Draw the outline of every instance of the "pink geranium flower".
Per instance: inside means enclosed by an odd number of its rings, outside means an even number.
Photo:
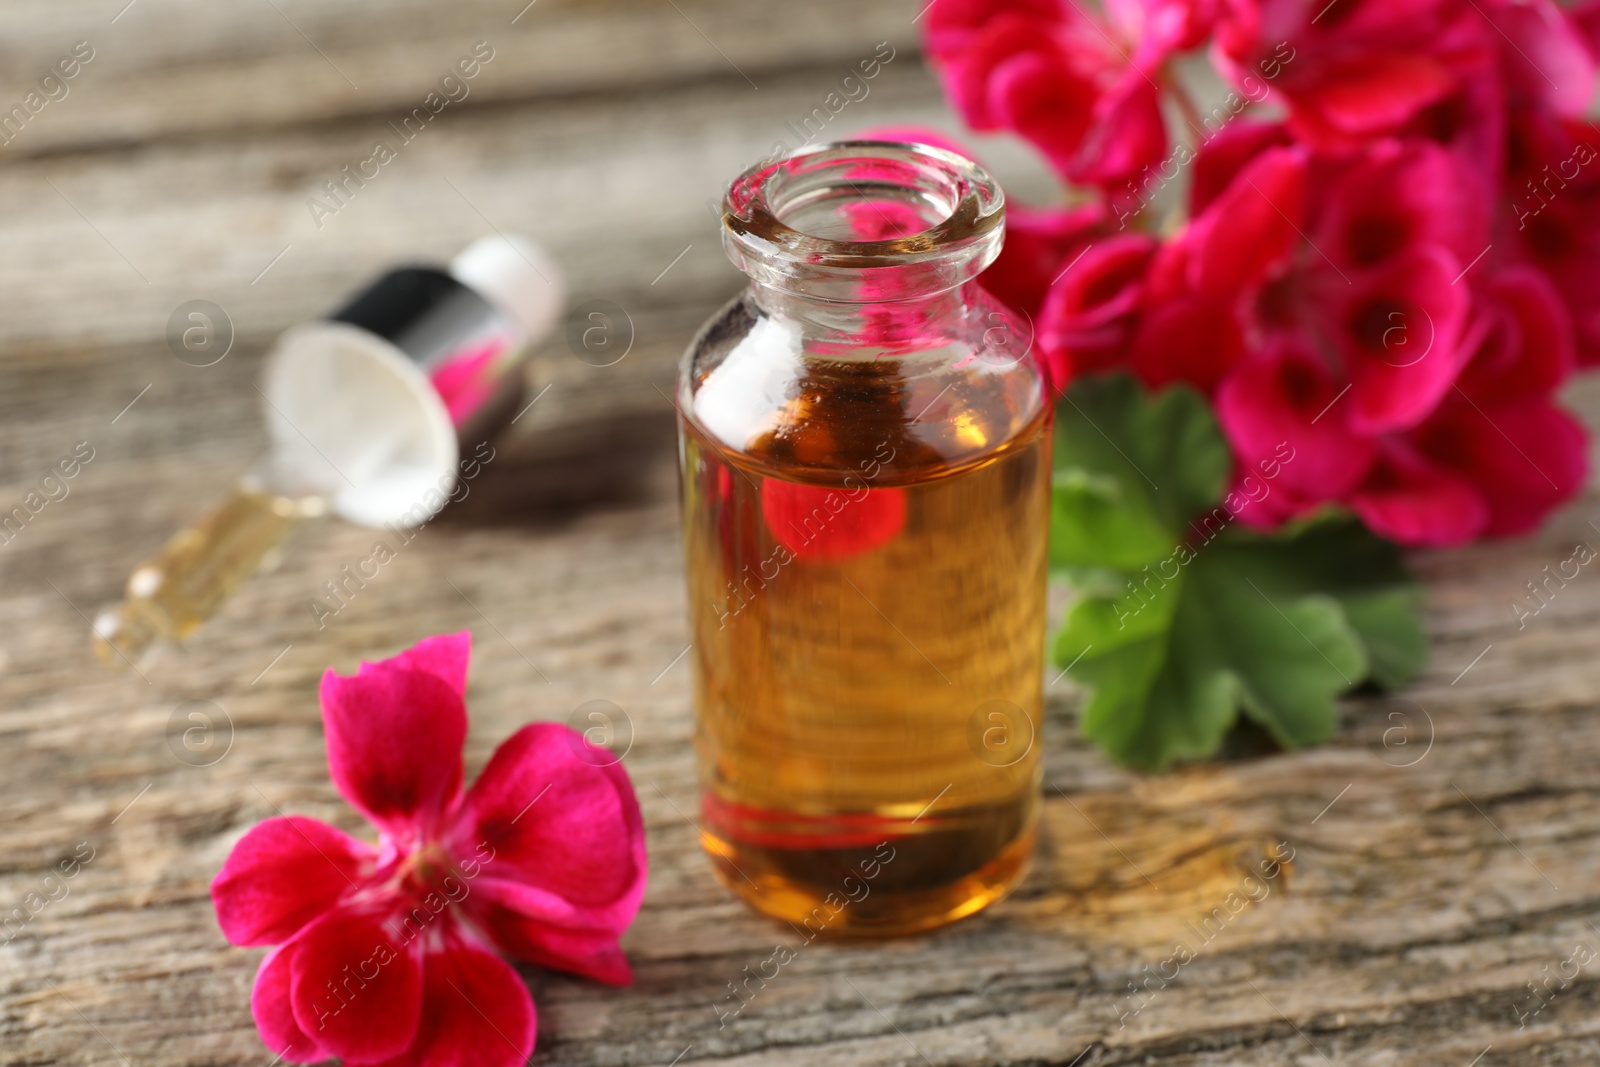
[[[1141,297],[1145,270],[1158,244],[1152,237],[1137,233],[1120,233],[1086,245],[1057,275],[1041,310],[1037,338],[1054,386],[1063,391],[1076,374],[1114,368],[1127,345]]]
[[[263,1042],[289,1062],[308,1063],[336,1056],[354,1064],[499,1066],[524,1063],[536,1041],[535,1011],[528,989],[499,954],[621,985],[632,978],[616,940],[637,912],[646,884],[646,858],[641,815],[628,777],[612,756],[558,723],[529,724],[502,744],[469,791],[462,791],[469,633],[435,636],[388,660],[363,664],[352,678],[326,673],[320,686],[330,773],[336,788],[379,830],[376,847],[311,818],[292,816],[266,820],[240,839],[211,887],[219,924],[230,943],[274,947],[260,965],[251,1004]]]
[[[1185,380],[1215,392],[1216,414],[1245,470],[1284,441],[1294,441],[1297,459],[1284,467],[1274,503],[1245,517],[1266,526],[1335,502],[1350,507],[1377,533],[1407,544],[1446,545],[1526,530],[1580,488],[1585,472],[1583,431],[1549,400],[1575,364],[1571,321],[1553,284],[1536,268],[1485,261],[1491,230],[1477,174],[1461,156],[1429,141],[1380,139],[1340,162],[1323,160],[1312,176],[1318,195],[1308,200],[1266,180],[1265,163],[1288,151],[1264,130],[1223,140],[1217,175],[1235,174],[1219,188],[1208,187],[1206,207],[1162,250],[1162,262],[1178,266],[1147,278],[1146,334],[1155,329],[1155,342],[1134,347],[1131,362],[1149,381]],[[1210,232],[1232,236],[1238,262],[1263,267],[1257,275],[1205,266]],[[1162,325],[1189,306],[1231,324],[1228,332],[1201,330],[1193,320],[1162,332]],[[1282,230],[1260,228],[1263,200],[1282,210],[1294,251],[1285,261]],[[1206,271],[1224,278],[1209,302],[1186,297]],[[1240,164],[1244,145],[1256,153]],[[1476,262],[1481,280],[1464,269]]]
[[[1164,59],[1176,49],[1190,46],[1209,28],[1210,5],[1164,0],[1134,0],[1108,5],[1105,19],[1068,0],[935,0],[926,16],[928,50],[955,106],[975,130],[1011,129],[1031,142],[1068,179],[1113,187],[1135,178],[1165,155],[1168,141],[1156,75]]]
[[[1586,432],[1556,401],[1572,370],[1600,363],[1600,133],[1588,119],[1600,73],[1600,0],[1565,7],[1551,0],[1113,0],[1087,7],[1068,0],[934,0],[922,22],[928,54],[955,108],[975,130],[1009,130],[1033,144],[1089,201],[1071,212],[1016,212],[1011,247],[982,284],[1035,317],[1037,341],[1059,389],[1075,374],[1125,367],[1152,387],[1186,382],[1210,398],[1241,475],[1293,447],[1268,498],[1240,518],[1264,528],[1335,505],[1356,513],[1375,534],[1407,544],[1441,546],[1527,531],[1580,490],[1587,476]],[[1208,42],[1211,65],[1234,90],[1220,94],[1177,59]],[[1246,104],[1278,113],[1270,123],[1241,117]],[[1181,142],[1167,152],[1168,119]]]
[[[1245,91],[1261,84],[1272,98],[1287,105],[1289,126],[1299,138],[1321,151],[1342,152],[1358,147],[1367,139],[1394,133],[1426,108],[1444,100],[1483,71],[1494,55],[1493,31],[1482,14],[1457,0],[1340,0],[1333,4],[1310,4],[1297,0],[1247,0],[1229,5],[1217,35],[1216,59],[1236,85]],[[1274,78],[1260,79],[1263,70],[1278,72]]]

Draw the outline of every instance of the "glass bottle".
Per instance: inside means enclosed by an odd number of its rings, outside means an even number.
[[[975,284],[1003,242],[1003,193],[982,168],[958,155],[922,145],[843,141],[814,147],[738,177],[723,202],[724,248],[753,283],[706,324],[685,355],[676,389],[704,843],[720,881],[761,911],[788,921],[805,936],[899,934],[948,923],[1002,897],[1022,876],[1034,842],[1040,783],[1036,739],[1042,706],[1051,412],[1044,375],[1031,352],[1029,328]]]

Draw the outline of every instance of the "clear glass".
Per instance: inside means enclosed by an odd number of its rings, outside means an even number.
[[[996,184],[971,161],[927,146],[848,141],[819,147],[741,176],[724,202],[725,247],[753,284],[711,320],[686,352],[678,385],[681,475],[705,846],[721,881],[757,908],[813,936],[905,933],[949,922],[997,900],[1021,878],[1033,846],[1039,794],[1037,735],[1042,702],[1051,405],[1024,325],[973,282],[1000,249],[1004,201]]]
[[[105,665],[134,667],[144,654],[159,641],[179,642],[195,633],[252,574],[275,566],[288,539],[307,520],[326,513],[327,501],[317,494],[287,495],[272,489],[255,473],[245,477],[225,500],[172,536],[160,551],[137,567],[126,584],[123,600],[102,610],[94,622],[94,644],[98,657]]]

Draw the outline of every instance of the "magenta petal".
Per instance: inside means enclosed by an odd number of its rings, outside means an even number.
[[[1049,367],[1052,385],[1057,391],[1064,389],[1075,374],[1111,368],[1125,362],[1146,271],[1157,242],[1140,233],[1118,234],[1091,244],[1058,271],[1038,316],[1037,340]]]
[[[1444,97],[1455,85],[1455,78],[1445,65],[1432,57],[1419,53],[1406,54],[1370,52],[1331,68],[1316,91],[1314,106],[1324,120],[1339,130],[1355,134],[1371,134],[1390,130],[1409,119],[1421,108]]]
[[[1260,283],[1288,254],[1300,238],[1300,226],[1305,207],[1308,163],[1305,154],[1295,148],[1267,148],[1244,166],[1225,191],[1213,200],[1204,214],[1193,220],[1180,239],[1189,247],[1188,271],[1190,284],[1194,291],[1227,297]]]
[[[483,858],[484,871],[497,880],[521,882],[548,892],[581,907],[607,910],[624,926],[636,911],[644,891],[646,872],[643,825],[631,783],[614,754],[589,744],[580,733],[557,723],[535,723],[515,733],[498,748],[462,803],[450,845],[459,863],[472,856]]]
[[[1600,0],[1581,0],[1569,6],[1566,11],[1581,39],[1586,43],[1591,54],[1600,58]]]
[[[1138,178],[1148,169],[1157,169],[1167,153],[1168,137],[1161,109],[1161,95],[1144,70],[1129,68],[1108,92],[1095,102],[1092,119],[1070,168],[1069,176],[1077,181],[1110,187]]]
[[[1140,52],[1151,56],[1156,63],[1172,52],[1190,49],[1202,43],[1211,29],[1224,5],[1216,0],[1106,0],[1103,6],[1124,39],[1139,42]]]
[[[310,922],[333,907],[372,871],[377,856],[375,849],[319,821],[301,816],[273,818],[256,825],[236,844],[210,888],[222,933],[235,945],[270,945],[286,942]]]
[[[1244,353],[1244,342],[1237,312],[1223,299],[1207,296],[1184,296],[1167,301],[1149,309],[1143,317],[1133,343],[1131,361],[1134,372],[1151,388],[1160,388],[1174,381],[1187,382],[1206,392],[1210,391]]]
[[[399,1056],[384,1061],[376,1067],[520,1067],[532,1053],[536,1039],[536,1017],[534,1004],[524,982],[505,961],[460,939],[450,938],[441,950],[429,953],[424,960],[423,1017],[411,1046]]]
[[[634,980],[634,973],[616,940],[618,929],[592,928],[571,923],[559,907],[551,907],[523,887],[481,879],[467,905],[475,921],[503,952],[534,964],[591,978],[609,985],[626,985]]]
[[[1273,491],[1291,494],[1303,503],[1339,499],[1363,479],[1376,454],[1372,440],[1350,433],[1339,409],[1343,389],[1330,378],[1308,342],[1297,339],[1280,343],[1244,361],[1221,383],[1216,399],[1216,412],[1244,472],[1270,474]]]
[[[263,959],[251,996],[251,1008],[262,1042],[288,1063],[314,1063],[329,1057],[330,1053],[305,1033],[295,1021],[291,1004],[291,967],[295,946],[291,944],[273,950]]]
[[[1194,161],[1190,200],[1190,217],[1197,216],[1228,188],[1245,166],[1268,148],[1287,146],[1290,140],[1287,130],[1280,123],[1255,123],[1238,119],[1219,128],[1201,147]]]
[[[1493,22],[1503,39],[1502,60],[1511,83],[1521,93],[1538,99],[1565,116],[1581,117],[1592,102],[1596,81],[1596,64],[1578,19],[1550,0],[1511,0],[1488,4],[1483,16]]]
[[[1086,113],[1095,89],[1073,70],[1068,57],[1052,44],[1057,28],[1050,22],[1022,12],[1001,12],[973,33],[964,47],[940,57],[937,67],[948,98],[970,127],[976,130],[994,129],[1006,121],[995,111],[995,103],[1011,96],[1009,84],[1022,74],[1028,82],[1039,85],[1074,86]],[[1083,117],[1076,112],[1067,112],[1059,116],[1058,126],[1081,128]]]
[[[1489,519],[1488,506],[1470,482],[1420,455],[1398,440],[1387,446],[1363,485],[1348,500],[1351,507],[1374,533],[1402,544],[1437,547],[1461,545],[1482,534]]]
[[[1352,380],[1350,424],[1358,432],[1377,433],[1414,427],[1432,411],[1454,383],[1468,354],[1461,343],[1470,303],[1468,287],[1454,284],[1461,270],[1458,260],[1437,246],[1424,246],[1386,261],[1386,266],[1348,280],[1348,286],[1329,280],[1332,316],[1327,326]]]
[[[471,631],[461,631],[456,633],[435,635],[424,639],[408,649],[375,665],[387,669],[417,671],[437,676],[459,694],[465,694],[471,647]]]
[[[1492,406],[1471,403],[1458,396],[1413,436],[1420,448],[1436,462],[1453,470],[1472,483],[1487,503],[1489,515],[1484,535],[1510,536],[1529,532],[1538,526],[1552,509],[1572,498],[1584,487],[1588,469],[1587,435],[1581,423],[1549,400],[1540,398]]]
[[[1090,117],[1101,96],[1097,84],[1053,52],[1031,51],[1017,55],[994,67],[986,86],[984,113],[992,119],[993,126],[1011,129],[1034,144],[1061,174],[1071,176]]]
[[[547,890],[521,882],[504,880],[485,873],[471,879],[469,895],[462,898],[466,911],[475,914],[492,906],[512,909],[522,915],[544,924],[567,929],[602,930],[617,935],[626,926],[627,920],[613,915],[610,909],[579,906]]]
[[[969,48],[973,39],[986,25],[1006,14],[1022,15],[1044,25],[1062,20],[1067,14],[1063,0],[937,0],[929,4],[922,21],[925,45],[929,54],[939,57]]]
[[[1510,267],[1485,284],[1479,300],[1480,314],[1486,321],[1483,338],[1459,380],[1462,391],[1480,402],[1494,404],[1546,395],[1566,380],[1576,363],[1576,345],[1571,316],[1553,285],[1541,271],[1527,264]]]
[[[322,679],[321,692],[330,774],[341,794],[379,827],[402,840],[412,840],[418,832],[436,824],[438,815],[459,796],[462,774],[461,752],[468,726],[461,693],[437,674],[396,668],[387,663],[363,663],[356,677],[342,677],[329,670]]]
[[[423,970],[415,952],[397,946],[379,914],[341,909],[316,920],[296,941],[291,966],[291,1001],[296,1024],[331,1054],[359,1063],[395,1057],[411,1046],[417,1030],[422,1003]]]
[[[1431,243],[1444,247],[1465,265],[1484,252],[1489,242],[1487,199],[1482,180],[1462,157],[1430,141],[1379,141],[1333,182],[1325,195],[1326,208],[1317,245],[1335,261],[1348,266],[1371,266],[1420,244]]]
[[[1106,213],[1097,203],[1070,209],[1036,208],[1008,202],[1006,209],[1006,232],[1003,247],[993,263],[980,277],[979,284],[1004,302],[1031,315],[1037,314],[1053,281],[1071,272],[1066,269],[1080,252],[1087,251],[1103,228]]]

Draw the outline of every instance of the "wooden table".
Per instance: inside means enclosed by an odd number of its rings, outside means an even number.
[[[1575,950],[1600,951],[1599,578],[1585,571],[1520,629],[1510,603],[1580,540],[1600,546],[1592,493],[1534,539],[1417,560],[1428,582],[1433,665],[1408,693],[1346,700],[1337,738],[1309,753],[1242,757],[1153,779],[1120,772],[1075,737],[1076,693],[1050,689],[1044,842],[1036,869],[1016,895],[990,912],[930,936],[877,945],[809,945],[735,1018],[719,1023],[731,982],[793,934],[746,911],[715,885],[698,850],[667,384],[693,326],[738,286],[706,206],[726,177],[768,152],[883,40],[896,56],[832,130],[890,121],[949,121],[918,56],[912,2],[704,0],[379,0],[218,4],[213,0],[16,0],[6,5],[0,102],[16,100],[80,40],[95,58],[0,151],[0,501],[7,509],[80,440],[95,450],[80,476],[0,553],[0,910],[24,904],[63,857],[93,857],[0,951],[0,1064],[269,1064],[246,1007],[259,953],[225,945],[206,890],[235,839],[280,809],[363,830],[326,779],[316,678],[448,628],[472,628],[470,771],[516,726],[604,698],[626,710],[653,866],[645,907],[625,940],[638,981],[622,991],[526,969],[540,1013],[539,1063],[1390,1065],[1592,1064],[1600,1060],[1600,962],[1572,974]],[[367,554],[370,534],[334,521],[306,531],[281,569],[250,584],[199,637],[128,674],[93,662],[84,616],[116,595],[130,567],[232,481],[265,446],[252,383],[269,340],[395,259],[440,260],[492,228],[530,232],[564,262],[575,302],[611,301],[631,320],[632,349],[616,366],[594,367],[553,337],[531,367],[543,395],[472,490],[320,631],[307,602],[343,564]],[[319,226],[306,202],[482,39],[496,51],[470,91]],[[173,308],[200,297],[226,309],[237,335],[228,357],[204,369],[175,360],[163,337]],[[175,711],[208,700],[230,723],[225,757],[199,768],[174,756]],[[1235,913],[1225,903],[1278,842],[1295,850],[1291,867]],[[1049,186],[1015,147],[993,146],[991,160],[1013,190],[1038,196]],[[1213,935],[1175,977],[1128,992],[1166,963],[1209,915]],[[1587,388],[1573,402],[1600,422],[1600,392]]]

